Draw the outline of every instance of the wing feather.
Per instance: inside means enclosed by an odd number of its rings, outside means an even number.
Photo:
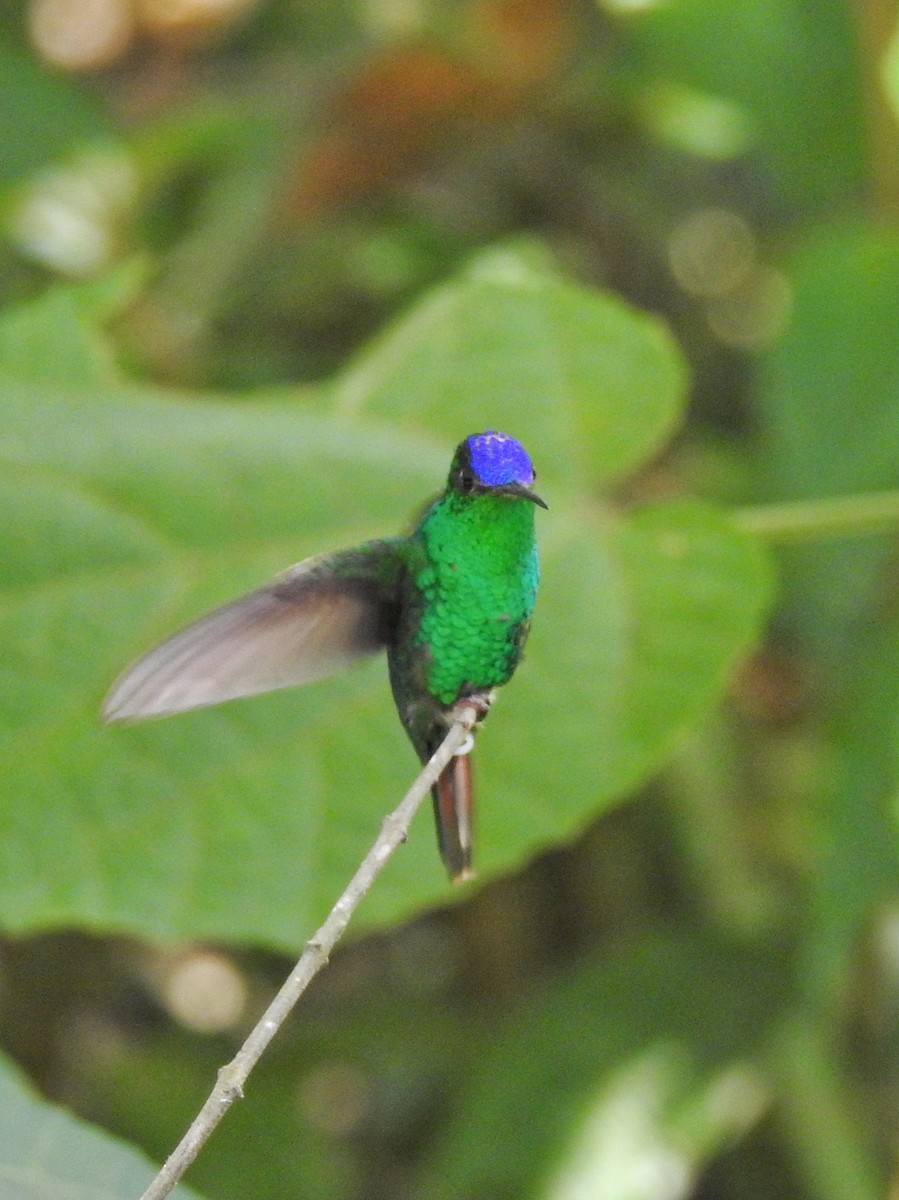
[[[341,669],[356,659],[378,652],[387,643],[395,616],[400,561],[394,540],[373,543],[341,554],[316,556],[297,564],[268,584],[198,619],[142,656],[114,683],[101,713],[107,722],[166,715],[315,680]]]

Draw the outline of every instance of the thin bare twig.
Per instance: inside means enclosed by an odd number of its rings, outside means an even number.
[[[348,885],[321,926],[306,945],[302,955],[279,991],[232,1061],[219,1070],[216,1085],[184,1136],[140,1200],[164,1200],[183,1176],[234,1101],[243,1096],[243,1086],[256,1063],[313,978],[324,965],[345,930],[354,911],[391,855],[406,838],[409,825],[416,811],[441,772],[476,724],[478,715],[474,708],[467,707],[457,711],[445,739],[421,772],[397,808],[384,820],[379,834]]]

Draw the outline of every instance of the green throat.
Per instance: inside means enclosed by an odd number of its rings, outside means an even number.
[[[487,690],[507,682],[519,660],[537,590],[538,567],[534,533],[534,506],[529,500],[499,495],[460,496],[449,492],[436,502],[426,514],[417,532],[424,555],[413,576],[424,601],[417,642],[430,648],[426,677],[428,692],[442,704],[451,705],[464,691]]]

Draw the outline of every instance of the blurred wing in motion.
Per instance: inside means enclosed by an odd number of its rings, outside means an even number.
[[[379,652],[390,638],[395,618],[402,561],[399,538],[367,543],[351,551],[312,557],[292,567],[265,586],[207,614],[144,654],[115,682],[104,703],[101,716],[108,722],[161,716],[308,682],[336,672],[357,658]]]

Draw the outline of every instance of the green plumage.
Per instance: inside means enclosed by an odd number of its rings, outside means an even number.
[[[446,733],[442,714],[461,698],[471,693],[486,693],[508,681],[520,659],[537,590],[538,568],[534,529],[534,506],[529,500],[491,494],[461,495],[449,490],[428,509],[402,550],[405,565],[396,635],[388,649],[391,682],[400,717],[420,755],[426,759]]]

